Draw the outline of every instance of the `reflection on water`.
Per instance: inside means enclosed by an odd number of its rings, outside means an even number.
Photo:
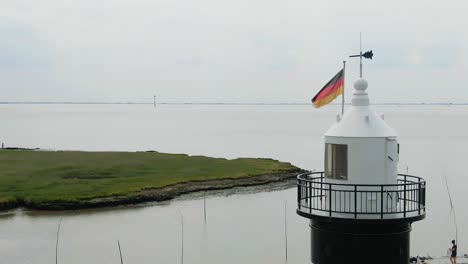
[[[203,192],[186,195],[171,201],[109,208],[59,212],[16,210],[0,214],[0,263],[52,263],[55,258],[55,240],[59,219],[63,219],[59,250],[59,263],[120,263],[116,240],[120,241],[125,263],[180,263],[181,225],[179,211],[184,215],[184,263],[284,263],[284,201],[287,201],[288,245],[288,263],[309,263],[310,231],[307,221],[295,214],[296,192],[293,181],[283,185],[267,185],[263,187],[211,192],[206,196],[207,222],[204,222]],[[243,157],[267,157],[286,161],[305,169],[323,169],[323,134],[331,125],[340,109],[334,106],[317,110],[307,106],[161,106],[155,110],[152,106],[132,105],[104,106],[64,105],[12,105],[0,112],[2,123],[1,140],[9,146],[89,150],[127,150],[132,151],[153,149],[164,152],[232,158]],[[377,110],[385,113],[386,120],[400,135],[400,172],[413,174],[425,178],[428,183],[427,201],[428,205],[427,218],[413,225],[412,240],[412,254],[442,256],[454,234],[454,227],[443,175],[447,174],[457,216],[460,254],[465,254],[464,237],[468,236],[467,212],[463,207],[468,198],[464,195],[467,183],[465,160],[468,155],[468,125],[464,121],[468,119],[468,107],[464,106],[376,106]]]
[[[1,212],[0,215],[0,219],[3,220],[11,219],[11,218],[15,217],[16,213],[17,210],[10,210],[12,211]]]

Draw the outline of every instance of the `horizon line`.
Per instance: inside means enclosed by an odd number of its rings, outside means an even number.
[[[1,102],[0,100],[0,105],[3,104],[65,104],[88,105],[119,105],[123,104],[132,105],[154,105],[154,102],[100,102],[84,101],[80,102],[66,101],[7,101]],[[290,103],[284,102],[270,103],[260,102],[252,103],[230,102],[160,102],[155,105],[222,105],[313,105],[310,103],[304,103],[294,102]],[[468,105],[468,103],[437,102],[425,102],[405,103],[386,102],[382,103],[371,103],[371,105]],[[341,103],[330,103],[330,105],[341,105]],[[351,103],[345,103],[345,105],[351,105]]]

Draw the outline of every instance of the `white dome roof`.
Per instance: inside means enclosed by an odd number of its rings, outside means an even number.
[[[356,90],[353,95],[352,102],[352,107],[348,110],[345,113],[341,120],[337,121],[325,134],[325,136],[336,137],[398,137],[397,133],[389,126],[386,123],[369,105],[369,99],[366,91],[367,87],[367,81],[363,79],[359,79],[353,84]]]

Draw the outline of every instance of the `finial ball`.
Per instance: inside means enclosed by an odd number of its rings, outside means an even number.
[[[358,78],[354,83],[354,88],[359,91],[363,91],[367,89],[368,85],[368,83],[365,79],[361,78]]]

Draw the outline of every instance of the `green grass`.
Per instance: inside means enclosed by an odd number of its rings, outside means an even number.
[[[231,160],[198,156],[190,156],[182,154],[167,154],[155,152],[90,152],[68,151],[50,151],[0,150],[0,204],[13,203],[20,201],[27,203],[44,203],[58,201],[65,201],[70,202],[100,197],[105,197],[117,195],[124,195],[128,196],[137,195],[142,189],[160,187],[181,182],[243,177],[274,173],[296,169],[298,169],[290,164],[268,159],[259,159],[243,158]]]

